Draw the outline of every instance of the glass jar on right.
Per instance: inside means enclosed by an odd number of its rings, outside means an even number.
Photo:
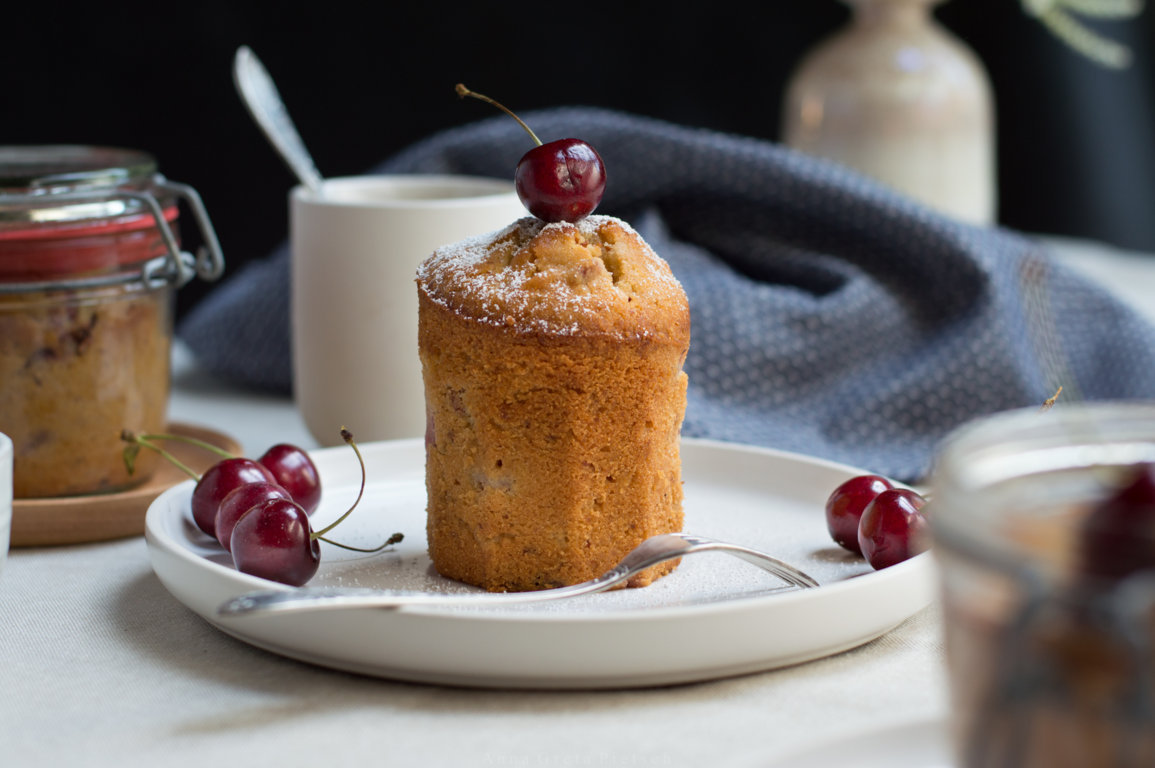
[[[944,442],[936,466],[928,509],[940,571],[953,716],[952,729],[959,768],[1126,768],[1155,765],[1155,403],[1099,403],[1057,406],[1043,413],[1036,409],[994,415],[961,428]]]

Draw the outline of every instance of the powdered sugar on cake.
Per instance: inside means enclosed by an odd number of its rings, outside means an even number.
[[[664,335],[671,310],[684,304],[684,292],[664,260],[655,254],[630,225],[610,216],[589,216],[576,223],[546,223],[532,217],[523,218],[500,230],[440,248],[417,269],[418,286],[432,301],[473,320],[524,334],[573,335],[607,335],[630,337]]]

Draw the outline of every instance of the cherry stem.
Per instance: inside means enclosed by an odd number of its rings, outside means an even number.
[[[489,97],[479,93],[472,91],[459,82],[454,89],[460,98],[471,97],[483,101],[492,105],[504,112],[518,122],[521,126],[530,136],[537,146],[541,146],[542,142],[523,120],[510,110],[500,103]]]
[[[366,472],[363,458],[359,449],[354,441],[352,433],[343,426],[340,431],[343,440],[353,449],[361,468],[361,481],[358,494],[349,509],[333,522],[322,529],[310,534],[312,539],[320,539],[328,541],[324,536],[348,517],[361,501],[364,492],[366,481]]]
[[[395,533],[382,544],[373,548],[360,548],[338,542],[328,538],[324,535],[340,524],[358,505],[363,497],[366,481],[366,472],[363,457],[351,434],[348,429],[342,427],[340,433],[343,440],[353,449],[361,468],[361,481],[358,494],[349,509],[344,512],[339,518],[321,530],[310,533],[310,540],[320,540],[347,550],[370,553],[379,551],[384,548],[401,541],[404,536],[400,533]]]
[[[315,536],[320,540],[332,545],[348,550],[367,553],[372,553],[377,552],[391,545],[398,543],[404,539],[402,533],[393,533],[385,542],[378,546],[373,548],[361,548],[341,543],[323,536]]]
[[[125,442],[145,447],[159,454],[194,480],[199,480],[200,476],[168,451],[151,441],[155,439],[169,439],[164,436],[139,436],[126,429],[121,432],[121,439]]]
[[[161,440],[181,442],[187,444],[195,446],[210,452],[224,459],[236,458],[234,455],[216,445],[210,443],[191,436],[175,434],[145,434],[137,437],[141,440]]]

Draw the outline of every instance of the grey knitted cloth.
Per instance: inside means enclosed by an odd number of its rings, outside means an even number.
[[[1155,397],[1155,330],[1105,292],[1055,263],[1040,243],[1009,231],[965,225],[937,214],[839,166],[796,153],[770,142],[683,127],[620,113],[580,107],[523,115],[543,141],[575,135],[596,146],[606,162],[608,185],[599,212],[627,219],[670,264],[689,296],[693,337],[686,365],[691,385],[683,434],[773,447],[840,461],[905,480],[924,478],[943,434],[978,414],[1040,404],[1063,385],[1063,399],[1126,399]],[[287,248],[246,267],[199,304],[178,330],[204,367],[234,381],[281,391],[290,390]],[[504,115],[442,133],[412,147],[373,170],[383,172],[461,173],[510,178],[517,161],[530,145],[522,129]]]

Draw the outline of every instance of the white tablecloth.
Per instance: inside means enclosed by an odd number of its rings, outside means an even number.
[[[636,766],[764,765],[796,750],[888,726],[945,719],[947,704],[938,609],[932,605],[880,639],[855,650],[793,668],[706,683],[657,689],[601,692],[531,692],[471,690],[399,683],[325,670],[275,656],[223,635],[172,598],[153,574],[142,537],[113,542],[57,548],[13,550],[0,576],[0,766],[211,766],[215,765]],[[279,440],[315,446],[289,400],[239,392],[198,372],[183,350],[177,350],[172,418],[227,431],[252,454]],[[1080,243],[1064,243],[1062,258],[1107,283],[1155,319],[1155,261]]]

